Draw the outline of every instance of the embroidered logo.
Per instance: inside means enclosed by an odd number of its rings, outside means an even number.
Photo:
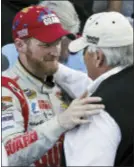
[[[87,37],[87,42],[94,44],[98,44],[99,40],[99,38],[92,36],[88,36],[87,34],[86,39]]]

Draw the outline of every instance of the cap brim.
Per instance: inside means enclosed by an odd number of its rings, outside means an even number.
[[[63,29],[61,25],[57,24],[54,25],[46,27],[48,28],[45,27],[45,29],[43,28],[39,28],[35,30],[33,30],[35,31],[31,33],[33,37],[39,40],[40,41],[47,43],[51,43],[63,37],[63,36],[67,36],[71,34],[69,31]]]
[[[83,37],[81,37],[73,41],[69,44],[69,51],[72,52],[77,52],[83,49],[89,45],[85,40]]]

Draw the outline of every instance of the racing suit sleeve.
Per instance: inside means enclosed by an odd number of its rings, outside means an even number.
[[[88,89],[89,85],[93,82],[91,78],[88,77],[88,75],[80,71],[77,71],[66,66],[59,63],[59,67],[57,71],[54,75],[54,78],[57,84],[64,90],[68,93],[68,95],[74,99],[74,98],[78,98],[84,93],[89,90]]]
[[[56,116],[54,117],[50,120],[26,132],[25,133],[24,126],[24,118],[23,118],[21,109],[19,101],[17,98],[11,91],[4,87],[2,87],[2,142],[3,142],[7,152],[8,156],[8,161],[10,166],[22,166],[22,163],[24,166],[28,166],[35,162],[35,161],[40,159],[49,149],[53,147],[53,146],[60,136],[65,130],[59,124]]]

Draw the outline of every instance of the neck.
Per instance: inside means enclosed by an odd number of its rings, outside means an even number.
[[[115,67],[106,66],[101,68],[100,68],[96,74],[95,78],[93,78],[93,80],[97,79],[99,77],[110,70],[114,68]]]

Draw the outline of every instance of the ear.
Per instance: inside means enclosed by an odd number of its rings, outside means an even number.
[[[98,50],[95,55],[94,57],[95,59],[95,65],[97,68],[101,67],[104,63],[105,58],[103,52],[100,50]]]
[[[16,48],[19,53],[25,53],[26,51],[26,47],[27,49],[26,45],[27,46],[25,42],[24,41],[24,40],[17,38],[15,40],[15,44]]]

